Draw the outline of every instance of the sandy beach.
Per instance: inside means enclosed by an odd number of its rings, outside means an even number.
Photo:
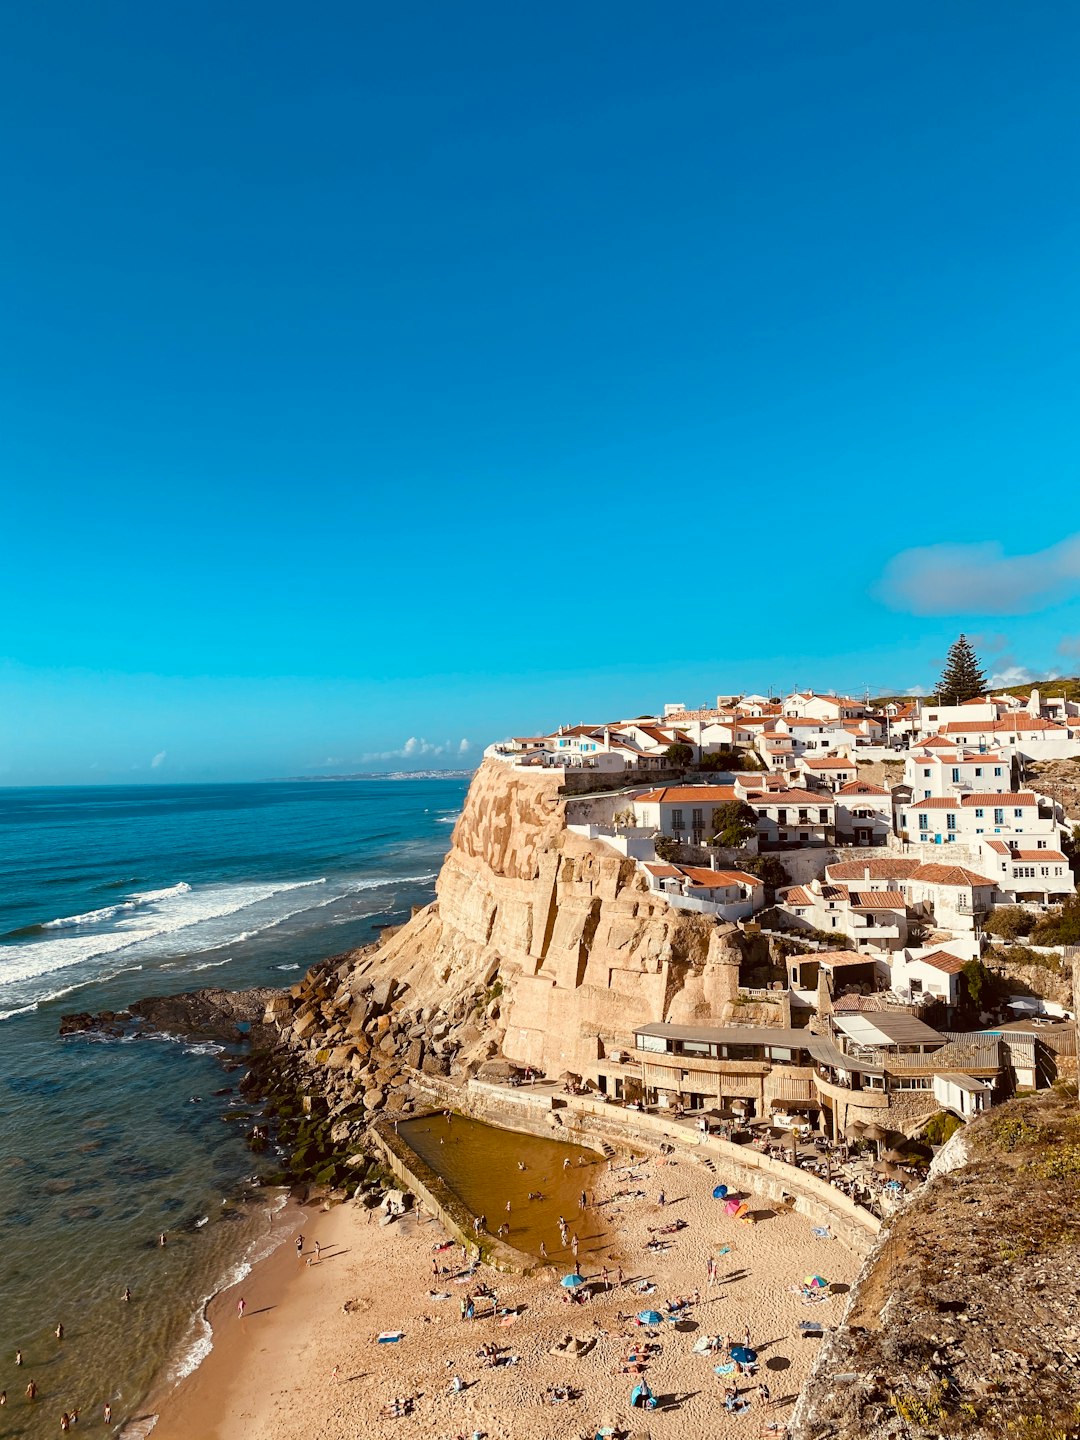
[[[819,1344],[801,1334],[800,1321],[836,1322],[860,1260],[838,1239],[816,1237],[805,1217],[770,1213],[748,1196],[760,1219],[753,1226],[728,1219],[711,1191],[719,1179],[691,1157],[596,1169],[592,1186],[594,1210],[610,1231],[606,1253],[581,1265],[594,1293],[587,1304],[571,1304],[559,1282],[565,1266],[517,1278],[482,1266],[467,1277],[431,1274],[433,1258],[460,1270],[461,1246],[435,1254],[445,1237],[438,1223],[418,1212],[384,1227],[355,1205],[303,1212],[304,1257],[297,1258],[294,1235],[235,1288],[218,1296],[210,1308],[215,1348],[163,1405],[154,1440],[306,1440],[313,1434],[339,1440],[364,1435],[535,1440],[593,1434],[603,1426],[683,1440],[762,1433],[786,1417]],[[759,1357],[755,1375],[715,1375],[726,1354],[695,1353],[694,1344],[709,1334],[742,1345],[747,1333]],[[650,1412],[630,1408],[636,1376],[625,1368],[629,1352],[651,1344],[643,1375],[660,1404]],[[667,1316],[669,1303],[697,1291],[701,1298],[659,1325],[638,1326],[631,1317],[648,1308]],[[811,1305],[800,1292],[801,1280],[812,1273],[826,1277],[835,1293]],[[496,1299],[478,1299],[476,1319],[461,1321],[461,1299],[489,1286]],[[737,1415],[724,1409],[725,1387],[735,1385],[750,1407]],[[582,1354],[550,1354],[553,1344],[572,1334],[588,1346]],[[411,1400],[407,1414],[380,1414],[398,1396]],[[544,1394],[552,1386],[568,1387],[571,1398],[552,1404]],[[496,1346],[498,1364],[485,1363],[478,1350]],[[708,1284],[708,1257],[716,1259],[718,1282]],[[385,1331],[404,1332],[394,1344],[376,1340]],[[606,1262],[612,1284],[605,1292],[598,1275]],[[763,1380],[772,1394],[767,1406],[756,1388]],[[455,1375],[465,1384],[459,1393],[450,1388]],[[678,1233],[657,1233],[681,1220]],[[649,1240],[669,1247],[651,1253]]]

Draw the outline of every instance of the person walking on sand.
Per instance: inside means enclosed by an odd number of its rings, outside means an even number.
[[[125,1303],[129,1303],[131,1299],[131,1288],[126,1285],[122,1294],[122,1298]]]
[[[55,1328],[55,1335],[58,1341],[62,1341],[64,1337],[64,1328],[62,1323],[58,1323]]]
[[[166,1232],[160,1232],[158,1243],[160,1248],[165,1248],[167,1244]]]
[[[36,1398],[38,1388],[35,1381],[31,1379],[26,1387],[25,1393],[28,1401],[33,1402]]]
[[[20,1368],[23,1364],[23,1355],[21,1349],[17,1349],[15,1353],[15,1365]]]
[[[243,1319],[246,1311],[246,1302],[244,1298],[240,1297],[237,1302],[237,1315],[239,1319]]]
[[[297,1237],[295,1243],[295,1248],[298,1258],[302,1258],[304,1245],[304,1237],[301,1232]]]
[[[316,1241],[314,1245],[316,1263],[321,1262],[321,1242]]]
[[[547,1258],[547,1254],[546,1245],[543,1239],[541,1239],[539,1247],[540,1258],[546,1260]]]
[[[72,1426],[77,1425],[79,1416],[78,1408],[74,1407],[70,1413],[70,1422]]]
[[[105,1401],[103,1408],[103,1423],[107,1425],[111,1423],[112,1415],[112,1411],[111,1402]]]
[[[571,1249],[575,1260],[577,1259],[579,1250],[579,1241],[576,1232],[571,1238]]]
[[[67,1412],[63,1412],[60,1421],[60,1431],[67,1433],[70,1429],[70,1418]]]
[[[579,1203],[581,1211],[586,1211],[588,1204],[588,1198],[585,1190],[582,1190],[580,1194],[580,1199]]]

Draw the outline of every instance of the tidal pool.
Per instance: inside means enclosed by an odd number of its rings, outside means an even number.
[[[560,1242],[559,1216],[566,1218],[569,1241],[576,1232],[581,1257],[601,1248],[610,1240],[599,1211],[591,1203],[583,1212],[579,1202],[583,1190],[591,1201],[595,1180],[607,1162],[599,1154],[581,1147],[507,1130],[455,1114],[449,1124],[443,1114],[399,1122],[399,1135],[445,1181],[474,1216],[486,1216],[486,1231],[493,1236],[504,1222],[511,1228],[505,1240],[516,1249],[540,1258],[542,1241],[551,1262],[573,1269],[573,1250]]]

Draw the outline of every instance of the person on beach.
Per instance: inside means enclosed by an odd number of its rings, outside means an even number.
[[[122,1298],[125,1303],[129,1303],[131,1299],[131,1288],[126,1285],[122,1294]]]
[[[31,1379],[26,1387],[25,1393],[28,1401],[33,1402],[36,1398],[38,1388],[35,1381]]]
[[[103,1423],[107,1425],[111,1423],[112,1415],[112,1410],[111,1403],[105,1401],[103,1408]]]
[[[304,1242],[304,1237],[301,1232],[297,1237],[295,1243],[295,1248],[298,1258],[301,1258],[303,1254]]]
[[[758,1384],[758,1393],[759,1399],[763,1406],[769,1406],[771,1399],[771,1393],[768,1385],[764,1380]]]
[[[55,1329],[54,1333],[58,1341],[62,1341],[64,1337],[64,1328],[62,1323],[58,1323]]]
[[[539,1248],[540,1258],[547,1260],[547,1255],[546,1246],[545,1242],[541,1239]]]
[[[70,1418],[67,1412],[63,1412],[60,1421],[60,1427],[61,1431],[67,1433],[70,1429]]]
[[[167,1244],[167,1238],[165,1232],[160,1232],[158,1243],[160,1248],[165,1248]]]
[[[20,1368],[23,1364],[23,1355],[21,1349],[17,1349],[15,1355],[15,1365]]]
[[[579,1241],[576,1232],[571,1238],[571,1249],[575,1260],[577,1259],[579,1250]]]
[[[588,1204],[588,1199],[585,1190],[581,1190],[579,1204],[581,1211],[586,1211]]]
[[[244,1298],[240,1297],[237,1302],[237,1315],[239,1319],[243,1319],[246,1311],[246,1302]]]
[[[7,1393],[5,1388],[4,1390],[0,1390],[0,1407],[6,1406],[7,1400]]]
[[[658,1195],[657,1203],[660,1207],[664,1207],[666,1202],[665,1192],[661,1190]]]
[[[314,1245],[316,1263],[321,1262],[321,1242],[316,1241]]]
[[[569,1157],[565,1157],[563,1161],[563,1169],[565,1170],[570,1167],[571,1162]]]

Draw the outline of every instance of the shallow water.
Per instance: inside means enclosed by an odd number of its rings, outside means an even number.
[[[253,1157],[244,1143],[251,1109],[234,1091],[241,1073],[224,1073],[222,1047],[159,1037],[120,1040],[56,1035],[62,1011],[119,1009],[139,997],[211,986],[289,985],[309,964],[375,938],[378,923],[406,919],[411,905],[427,901],[466,787],[461,780],[314,785],[189,786],[0,792],[0,1386],[9,1396],[0,1414],[0,1440],[41,1440],[58,1432],[60,1412],[79,1406],[81,1424],[100,1424],[102,1402],[111,1399],[115,1424],[129,1416],[164,1368],[191,1366],[206,1343],[201,1304],[267,1244],[267,1215],[282,1195],[247,1184],[249,1177],[277,1166],[276,1156]],[[22,1394],[31,1376],[40,1389],[33,1407]],[[25,1352],[21,1370],[13,1364],[16,1346]],[[52,1333],[59,1320],[66,1329],[62,1343]]]
[[[449,1125],[442,1115],[400,1122],[399,1135],[441,1176],[474,1216],[486,1216],[488,1232],[493,1234],[502,1223],[509,1223],[508,1244],[539,1259],[541,1241],[545,1242],[548,1259],[574,1269],[572,1250],[561,1244],[558,1218],[565,1217],[571,1239],[576,1232],[582,1257],[604,1246],[609,1238],[599,1211],[590,1206],[583,1212],[579,1204],[582,1190],[589,1194],[607,1161],[590,1150],[493,1126],[454,1114]],[[529,1192],[539,1192],[544,1198],[530,1201]]]

